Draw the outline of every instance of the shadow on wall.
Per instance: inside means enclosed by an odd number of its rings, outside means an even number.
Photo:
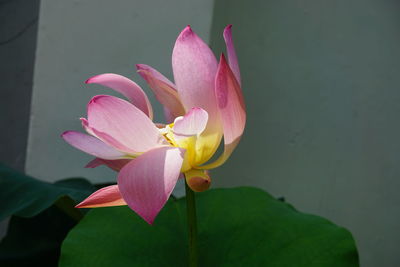
[[[0,162],[3,162],[12,167],[22,171],[24,170],[25,158],[28,132],[33,73],[34,59],[36,44],[37,29],[39,10],[39,0],[27,1],[12,1],[0,1],[0,70],[2,81],[0,87],[0,124],[6,127],[0,133]]]

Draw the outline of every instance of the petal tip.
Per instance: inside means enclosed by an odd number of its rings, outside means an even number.
[[[93,208],[89,205],[85,203],[87,202],[83,201],[82,202],[76,205],[75,208],[80,208],[78,209],[85,208]]]
[[[85,83],[85,84],[100,83],[101,83],[102,80],[106,77],[115,76],[115,74],[109,73],[102,73],[104,74],[99,74],[91,77],[86,80]]]
[[[142,218],[151,226],[153,226],[155,218],[149,218],[151,219]]]
[[[226,63],[226,58],[224,54],[225,53],[221,53],[220,58],[220,63],[226,64],[227,62]]]
[[[77,208],[83,208],[84,206],[83,202],[82,202],[78,204],[74,207]]]
[[[227,41],[231,39],[232,31],[231,33],[232,24],[230,24],[226,26],[223,32],[223,36],[226,42]]]
[[[224,29],[223,34],[223,36],[226,42],[227,39],[231,39],[232,33],[232,24],[228,24]]]
[[[190,25],[187,25],[182,31],[178,37],[178,40],[184,41],[188,38],[194,33]]]
[[[89,84],[94,83],[96,82],[94,81],[96,78],[97,77],[100,75],[96,75],[94,76],[93,76],[89,78],[85,81],[85,84]]]
[[[148,72],[149,68],[147,65],[143,64],[136,64],[137,73],[139,73],[139,75],[143,76],[141,77],[145,79],[146,73],[147,70]]]
[[[64,136],[68,134],[70,131],[70,130],[66,131],[63,131],[65,132],[61,133],[60,137],[64,138]]]
[[[97,95],[93,97],[92,98],[89,102],[88,105],[89,103],[89,105],[93,103],[93,104],[97,102],[102,98],[107,97],[106,95]]]
[[[230,31],[233,25],[231,24],[229,24],[225,27],[224,32],[229,31]]]

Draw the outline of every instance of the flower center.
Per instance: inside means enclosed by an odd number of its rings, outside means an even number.
[[[195,166],[194,162],[195,158],[195,153],[196,141],[197,137],[195,136],[191,136],[186,138],[182,138],[176,139],[173,130],[174,123],[170,123],[172,124],[167,124],[164,128],[160,128],[159,131],[171,146],[182,148],[186,150],[183,164],[181,170],[181,172],[185,172],[191,169]]]

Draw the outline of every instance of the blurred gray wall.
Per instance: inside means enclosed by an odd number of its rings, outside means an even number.
[[[238,0],[216,0],[212,38],[212,45],[219,52],[222,47],[221,31],[228,22],[234,24],[234,36],[242,71],[243,87],[248,109],[248,123],[243,141],[228,163],[213,173],[215,186],[253,185],[262,187],[276,196],[283,196],[300,210],[324,216],[351,230],[358,244],[362,266],[400,266],[400,254],[398,250],[400,241],[400,85],[400,2],[392,0],[323,1],[319,0],[242,1]]]

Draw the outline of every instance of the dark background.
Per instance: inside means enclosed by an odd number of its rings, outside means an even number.
[[[20,170],[24,169],[28,132],[32,85],[37,32],[39,11],[39,0],[2,0],[0,3],[0,74],[1,79],[0,92],[0,121],[1,125],[0,138],[0,161],[14,168]]]

